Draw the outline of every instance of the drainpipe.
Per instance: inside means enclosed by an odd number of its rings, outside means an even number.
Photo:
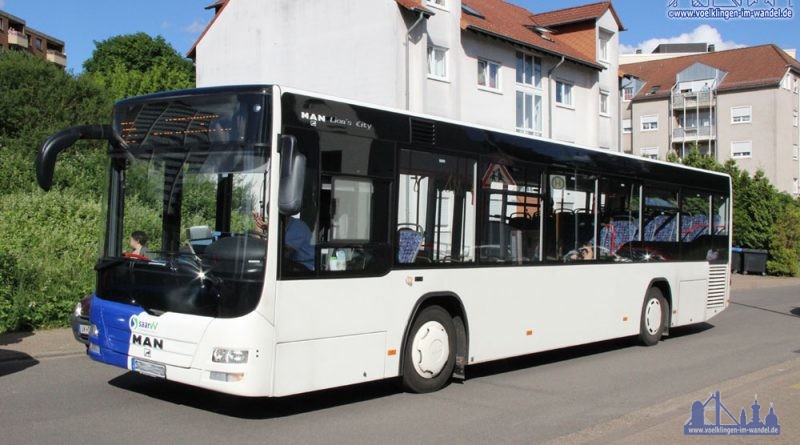
[[[405,93],[406,97],[406,109],[410,111],[410,44],[411,34],[415,29],[425,18],[425,14],[421,11],[417,20],[408,30],[406,37],[406,80],[406,89]]]
[[[553,68],[548,71],[548,103],[549,109],[548,124],[549,130],[548,137],[553,140],[553,113],[555,106],[553,99],[552,86],[552,75],[565,61],[565,56],[562,55],[561,59]]]

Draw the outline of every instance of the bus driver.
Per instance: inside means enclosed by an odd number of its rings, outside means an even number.
[[[310,242],[312,234],[308,226],[301,219],[292,217],[286,217],[286,226],[284,239],[285,253],[286,257],[295,262],[302,265],[310,271],[314,271],[314,250]],[[254,211],[253,216],[258,233],[262,236],[266,236],[267,232],[267,222],[261,213]]]

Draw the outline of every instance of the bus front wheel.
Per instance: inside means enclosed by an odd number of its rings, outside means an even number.
[[[406,390],[416,393],[424,393],[439,390],[447,384],[453,371],[455,362],[455,330],[452,317],[446,310],[439,306],[428,306],[421,311],[415,319],[409,332],[404,351],[403,372],[403,385]]]
[[[641,316],[639,340],[644,346],[652,346],[659,342],[665,329],[669,314],[669,307],[660,289],[653,287],[647,291],[645,298]]]

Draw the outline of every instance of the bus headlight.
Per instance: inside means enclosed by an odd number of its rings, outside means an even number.
[[[221,348],[214,348],[212,355],[212,361],[216,363],[225,363],[238,364],[247,363],[248,359],[248,350],[240,350]]]

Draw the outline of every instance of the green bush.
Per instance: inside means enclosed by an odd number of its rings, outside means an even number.
[[[800,205],[795,203],[785,207],[777,219],[770,241],[770,246],[769,250],[771,258],[767,264],[767,269],[769,273],[773,275],[796,276],[800,273]]]
[[[4,261],[11,266],[10,279],[4,279],[3,287],[6,294],[10,293],[12,304],[6,304],[1,329],[8,330],[32,327],[49,327],[65,325],[75,302],[92,290],[94,283],[94,266],[100,235],[101,223],[99,203],[76,194],[64,191],[56,191],[49,193],[37,192],[0,195],[0,244]]]
[[[4,252],[0,252],[0,332],[15,330],[18,328],[18,317],[15,305],[15,296],[18,292],[18,287],[20,274],[17,267],[14,257]]]

